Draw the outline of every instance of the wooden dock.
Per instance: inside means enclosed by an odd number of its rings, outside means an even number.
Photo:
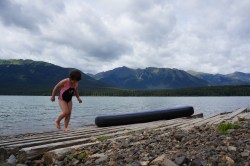
[[[10,155],[14,155],[17,159],[18,163],[22,163],[28,160],[33,160],[39,158],[43,158],[49,164],[55,161],[63,159],[67,153],[74,149],[83,149],[89,146],[97,146],[99,142],[98,139],[101,136],[105,136],[111,139],[120,139],[126,137],[128,137],[128,133],[141,130],[150,129],[154,130],[170,128],[176,128],[184,130],[189,130],[196,126],[216,125],[223,122],[236,122],[241,118],[246,119],[250,119],[250,110],[246,108],[242,108],[235,111],[216,115],[208,117],[199,116],[195,116],[170,120],[164,120],[145,123],[136,124],[121,126],[105,127],[99,128],[95,126],[91,126],[82,128],[75,129],[68,132],[59,131],[39,133],[35,134],[32,136],[26,136],[19,138],[13,138],[2,140],[0,140],[0,163],[6,161]]]

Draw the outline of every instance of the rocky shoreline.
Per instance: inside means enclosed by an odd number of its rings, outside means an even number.
[[[80,152],[72,152],[72,156],[77,158],[69,159],[69,156],[65,157],[64,161],[57,163],[59,165],[71,165],[72,163],[80,165],[107,165],[111,166],[122,165],[164,165],[168,166],[175,165],[186,165],[195,166],[206,165],[217,166],[215,165],[224,166],[229,165],[250,166],[250,120],[249,120],[239,122],[240,128],[238,129],[231,129],[227,135],[224,135],[218,132],[217,127],[209,127],[203,126],[194,128],[189,131],[183,131],[174,129],[158,130],[148,130],[131,133],[129,137],[122,139],[113,141],[105,140],[101,142],[98,146],[90,147],[84,151]],[[77,156],[82,153],[86,154],[86,158],[78,161]]]
[[[55,161],[52,165],[64,166],[77,165],[85,166],[86,165],[92,166],[96,165],[103,166],[145,166],[149,165],[176,166],[207,166],[205,165],[214,166],[250,166],[250,119],[246,119],[236,122],[241,128],[236,129],[229,129],[227,134],[220,133],[217,126],[205,126],[195,127],[188,131],[184,130],[180,130],[175,128],[150,130],[149,129],[127,133],[123,138],[111,138],[103,136],[102,138],[93,138],[101,142],[97,145],[87,147],[83,150],[76,149],[67,155],[60,161]],[[46,165],[46,158],[30,161],[26,161],[24,165]]]

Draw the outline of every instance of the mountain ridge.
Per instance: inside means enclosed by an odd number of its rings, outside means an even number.
[[[162,68],[148,67],[144,69],[132,69],[124,66],[122,67],[117,68],[104,72],[98,73],[93,77],[96,79],[114,86],[116,87],[130,89],[173,89],[178,88],[195,87],[208,86],[207,82],[198,78],[195,77],[182,70],[166,68]]]
[[[197,77],[205,80],[211,84],[213,86],[230,85],[250,85],[250,74],[244,73],[244,76],[240,75],[234,74],[236,72],[229,74],[224,74],[226,75],[220,74],[213,74],[200,72],[192,71],[187,71],[191,74]],[[242,73],[241,71],[240,73]]]
[[[236,72],[229,74],[213,74],[201,72],[180,70],[175,68],[165,68],[147,67],[144,69],[132,69],[125,66],[120,67],[107,71],[98,73],[91,76],[94,78],[101,81],[117,87],[131,89],[167,89],[186,88],[210,86],[243,85],[250,85],[250,74],[241,72]],[[155,79],[153,75],[161,72],[158,79],[167,78],[161,81],[164,85],[153,83]],[[141,81],[147,79],[151,82],[152,86],[148,85],[144,85],[146,84]],[[138,87],[138,83],[142,83],[140,88]],[[142,77],[148,74],[148,78]],[[152,81],[148,79],[153,78]],[[177,79],[177,82],[173,81]],[[169,86],[167,84],[170,82]]]
[[[22,94],[24,95],[32,93],[33,94],[45,94],[47,95],[51,93],[55,85],[61,80],[69,77],[69,72],[74,68],[65,68],[49,63],[40,61],[24,60],[0,60],[0,86],[5,87],[0,89],[0,94]],[[96,80],[82,72],[82,79],[79,83],[79,91],[82,91],[88,89],[108,88],[110,86],[105,83]]]
[[[123,66],[111,70],[98,73],[90,76],[82,72],[83,79],[79,83],[79,90],[82,91],[109,89],[118,89],[141,90],[177,89],[184,88],[190,88],[214,86],[237,85],[250,85],[250,74],[237,71],[230,74],[214,74],[192,71],[186,71],[173,68],[166,68],[148,67],[144,69],[139,69],[141,68],[134,69]],[[62,79],[67,78],[69,73],[73,68],[64,68],[50,63],[39,61],[16,59],[12,59],[10,60],[0,60],[0,86],[5,88],[0,88],[0,94],[19,94],[23,95],[28,94],[39,94],[50,95],[51,92],[56,83]]]

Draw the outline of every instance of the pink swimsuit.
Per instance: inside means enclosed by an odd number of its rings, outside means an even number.
[[[78,87],[78,83],[76,83],[75,82],[74,87],[71,87],[70,83],[70,79],[67,79],[66,83],[65,84],[61,89],[60,91],[59,98],[61,100],[65,100],[63,101],[70,102],[72,99],[72,97],[75,93],[76,88]]]

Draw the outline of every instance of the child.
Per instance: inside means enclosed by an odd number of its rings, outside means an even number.
[[[78,81],[82,80],[81,79],[81,72],[78,70],[74,70],[70,72],[70,77],[62,80],[55,86],[52,93],[51,100],[53,103],[55,100],[55,96],[57,91],[61,88],[60,93],[58,97],[59,104],[62,111],[60,115],[58,117],[55,122],[56,127],[59,129],[60,129],[60,122],[64,117],[64,131],[68,131],[68,125],[69,123],[72,110],[72,97],[75,93],[75,95],[80,104],[82,101],[80,98],[78,90]]]

